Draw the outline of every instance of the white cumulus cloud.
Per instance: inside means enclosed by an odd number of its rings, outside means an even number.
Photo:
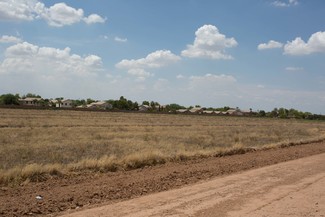
[[[71,49],[68,47],[64,49],[59,49],[51,47],[40,47],[26,42],[22,42],[7,48],[5,52],[5,58],[0,64],[0,74],[28,74],[37,76],[56,77],[65,77],[74,76],[80,77],[96,75],[100,71],[102,70],[102,61],[100,57],[95,55],[91,55],[84,57],[82,57],[76,54],[71,54]]]
[[[182,74],[178,74],[176,77],[177,79],[181,79],[185,78]]]
[[[222,89],[222,90],[226,88],[227,89],[232,85],[236,83],[237,81],[238,80],[234,77],[230,75],[220,74],[221,75],[213,74],[206,74],[202,76],[192,76],[189,78],[190,82],[190,87],[191,89],[199,87],[201,88],[213,90]]]
[[[120,69],[125,69],[127,70],[129,74],[142,77],[144,76],[148,77],[152,74],[148,72],[147,73],[146,69],[155,68],[160,68],[169,65],[178,61],[182,58],[172,53],[171,51],[167,50],[159,50],[152,53],[151,53],[144,58],[127,60],[128,59],[125,59],[116,64],[116,67]]]
[[[107,18],[104,18],[96,14],[92,14],[89,16],[82,19],[88,24],[101,23],[105,23],[106,19]]]
[[[204,25],[198,29],[195,33],[195,39],[193,44],[187,45],[187,49],[182,51],[181,54],[183,56],[193,58],[198,58],[221,59],[234,59],[231,55],[226,54],[226,48],[230,48],[235,47],[238,45],[237,41],[233,38],[228,38],[224,35],[220,33],[217,27],[212,25]]]
[[[192,76],[191,75],[190,80],[195,81],[208,81],[222,83],[235,83],[237,81],[236,78],[230,75],[220,74],[222,75],[210,74],[206,74],[203,76]]]
[[[271,4],[277,7],[286,7],[295,6],[299,4],[298,0],[291,0],[285,1],[277,0],[275,1]]]
[[[72,25],[72,24],[80,22],[84,15],[84,11],[81,9],[76,9],[69,6],[64,3],[58,3],[48,8],[44,7],[40,9],[40,16],[47,21],[49,25],[57,27],[61,27],[67,25]]]
[[[284,54],[291,55],[308,55],[314,53],[325,53],[325,32],[317,32],[313,34],[312,34],[306,43],[302,38],[298,37],[292,41],[287,43],[284,47]]]
[[[288,71],[302,71],[305,69],[301,67],[296,67],[288,66],[290,67],[286,67],[285,70]]]
[[[0,43],[18,43],[23,41],[21,39],[14,36],[3,35],[0,39]]]
[[[133,75],[139,77],[145,78],[150,76],[152,75],[151,73],[146,71],[143,69],[136,68],[134,69],[130,69],[128,70],[128,74]]]
[[[272,40],[271,40],[267,43],[263,43],[258,45],[258,50],[264,50],[269,49],[282,48],[283,46],[283,44],[279,42]]]
[[[3,0],[1,1],[0,2],[0,20],[8,20],[15,21],[19,20],[26,21],[30,21],[36,18],[35,8],[38,2],[35,0],[18,0],[14,1],[10,0]]]
[[[37,0],[14,0],[16,1],[8,0],[2,0],[0,3],[0,20],[11,21],[32,21],[36,19],[44,19],[50,26],[61,27],[67,25],[71,25],[83,21],[88,24],[98,23],[102,23],[107,20],[96,14],[92,14],[85,18],[83,9],[77,9],[70,6],[63,2],[55,4],[52,6],[46,8],[45,4]]]
[[[127,38],[125,38],[115,37],[114,40],[118,42],[127,42]]]

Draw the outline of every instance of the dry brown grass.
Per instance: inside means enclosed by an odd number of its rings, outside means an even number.
[[[45,179],[49,176],[67,174],[73,171],[93,170],[98,171],[114,171],[120,169],[130,169],[164,163],[168,161],[179,160],[200,156],[218,156],[228,154],[242,153],[261,148],[269,148],[297,144],[324,139],[325,133],[325,122],[232,117],[181,115],[93,112],[47,110],[26,110],[0,109],[0,183],[11,183],[20,182],[28,179],[32,181],[40,181]]]

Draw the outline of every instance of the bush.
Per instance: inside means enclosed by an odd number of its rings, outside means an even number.
[[[9,94],[3,94],[5,95],[1,95],[0,98],[0,104],[5,105],[19,105],[19,95],[15,94],[17,95]]]

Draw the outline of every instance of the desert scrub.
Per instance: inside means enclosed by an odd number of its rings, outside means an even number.
[[[120,169],[131,169],[151,165],[159,164],[175,160],[185,160],[192,157],[216,156],[237,153],[243,153],[254,149],[295,144],[323,139],[325,132],[325,123],[316,121],[248,118],[242,117],[204,116],[196,115],[171,115],[161,114],[94,112],[53,110],[28,110],[0,109],[0,175],[2,180],[22,180],[28,177],[34,181],[40,181],[47,178],[46,174],[55,175],[66,174],[72,171],[92,170],[97,171],[114,171]]]

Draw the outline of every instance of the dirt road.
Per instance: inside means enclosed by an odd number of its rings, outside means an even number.
[[[316,216],[320,217],[325,216],[325,153],[317,155],[261,168],[238,173],[233,175],[216,178],[196,184],[188,186],[178,189],[154,194],[114,204],[65,215],[62,217],[78,217],[85,216],[89,217],[130,216],[136,217],[151,216],[248,216]]]
[[[201,158],[177,162],[171,162],[161,165],[128,171],[119,171],[112,173],[105,173],[85,172],[69,176],[55,177],[39,183],[25,182],[18,186],[0,186],[0,217],[25,216],[57,216],[67,212],[86,210],[95,207],[112,204],[118,207],[120,202],[160,192],[169,192],[161,194],[169,198],[173,193],[168,191],[188,186],[192,186],[184,191],[195,190],[195,184],[223,177],[229,179],[233,176],[226,176],[288,161],[325,153],[325,142],[316,143],[252,152],[234,156]],[[221,206],[230,195],[238,195],[233,205],[228,201],[225,205],[225,211],[238,209],[237,205],[242,203],[240,199],[248,203],[249,195],[255,193],[260,191],[263,197],[276,186],[276,182],[266,182],[265,185],[270,184],[269,188],[253,189],[247,192],[245,188],[231,184],[238,189],[229,195],[227,191],[230,182],[226,181],[224,185],[220,184],[213,186],[220,201]],[[201,200],[204,205],[204,197],[193,203],[174,205],[181,208],[172,208],[169,202],[151,205],[158,211],[166,207],[172,210],[185,210],[194,214],[204,216],[210,215],[214,217],[216,212],[222,214],[222,208],[217,208],[218,204],[211,204],[198,209]],[[300,172],[295,175],[302,177],[293,177],[291,182],[279,179],[277,184],[296,185],[295,180],[302,180],[305,175]],[[269,175],[274,174],[270,179],[265,172],[265,180],[277,181],[277,177],[272,171]],[[253,177],[246,181],[247,185],[257,179],[253,173]],[[181,197],[180,201],[193,198],[192,194],[187,197]],[[311,172],[316,174],[316,166],[310,166]],[[145,207],[149,209],[148,202],[138,207]],[[38,195],[42,196],[42,200],[35,199]],[[209,193],[202,193],[209,199]],[[294,166],[295,169],[302,166]],[[261,184],[255,184],[258,188]],[[315,213],[317,207],[315,201]],[[314,207],[304,202],[310,207]],[[312,176],[308,174],[307,178]],[[242,209],[244,204],[240,205]],[[124,208],[120,210],[129,210]],[[213,210],[214,206],[217,211]],[[308,191],[313,189],[305,189]],[[198,191],[205,191],[200,189]]]

